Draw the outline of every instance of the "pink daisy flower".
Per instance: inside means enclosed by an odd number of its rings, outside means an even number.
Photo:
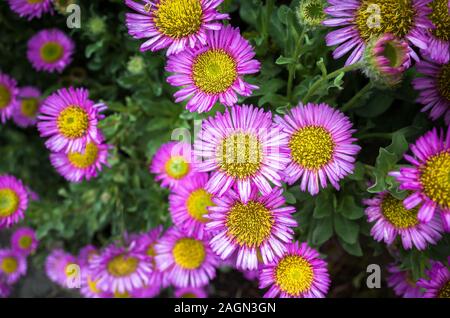
[[[405,298],[422,298],[423,294],[421,290],[412,279],[409,271],[402,270],[394,264],[390,264],[387,268],[389,275],[387,278],[387,283],[390,288],[392,288],[397,296]]]
[[[246,270],[257,270],[259,261],[265,264],[273,262],[276,257],[281,257],[286,250],[286,244],[292,241],[294,233],[293,228],[297,226],[297,222],[293,219],[292,215],[295,211],[295,207],[284,206],[285,200],[282,194],[282,189],[273,189],[271,194],[260,196],[257,189],[253,187],[248,201],[246,203],[242,201],[237,193],[231,189],[222,197],[213,199],[216,206],[210,207],[209,220],[206,226],[207,231],[215,233],[209,242],[212,250],[224,260],[229,258],[236,257],[236,268]]]
[[[38,88],[33,87],[29,86],[27,87],[20,88],[18,96],[18,102],[15,107],[12,114],[14,122],[20,127],[24,128],[35,125],[37,121],[37,117],[40,108],[42,104],[41,93]]]
[[[47,257],[45,263],[45,269],[46,273],[50,280],[59,285],[63,287],[68,287],[68,283],[70,279],[76,270],[78,265],[75,257],[61,249],[53,249]]]
[[[8,75],[0,72],[0,123],[5,123],[12,115],[13,111],[16,106],[17,102],[17,97],[19,90],[17,87],[17,82],[12,78]]]
[[[420,222],[418,218],[418,209],[416,208],[409,210],[405,209],[404,204],[402,200],[397,199],[387,192],[384,192],[377,195],[375,198],[364,200],[364,203],[368,206],[366,209],[366,214],[369,222],[375,222],[371,230],[371,234],[375,240],[384,242],[389,245],[393,243],[397,236],[400,236],[404,249],[411,249],[414,245],[418,250],[423,250],[427,248],[429,244],[435,244],[441,239],[443,230],[442,225],[439,218],[435,217],[426,223]]]
[[[179,288],[174,291],[174,294],[175,298],[206,298],[209,296],[208,295],[204,288],[196,288],[189,287],[185,288]]]
[[[340,28],[329,33],[326,37],[327,46],[338,46],[333,53],[333,57],[337,59],[352,51],[346,62],[346,66],[352,64],[361,60],[364,51],[368,42],[372,39],[386,33],[392,34],[398,38],[406,40],[411,44],[422,49],[426,49],[427,45],[424,35],[427,29],[433,27],[432,23],[428,20],[427,16],[431,11],[427,5],[433,0],[373,0],[369,1],[363,0],[327,0],[330,5],[324,10],[331,17],[323,22],[324,26]],[[419,59],[414,51],[410,50],[411,57],[417,60]]]
[[[29,21],[35,18],[41,18],[42,15],[46,13],[53,13],[52,4],[52,0],[8,0],[10,8],[15,12],[21,17],[26,17]]]
[[[47,98],[44,102],[41,108],[37,126],[42,137],[49,137],[45,144],[53,152],[59,152],[64,151],[65,153],[76,152],[83,152],[89,143],[101,144],[103,140],[102,136],[97,127],[98,121],[105,116],[98,114],[107,108],[103,103],[96,104],[88,98],[89,93],[87,89],[80,88],[76,89],[71,87],[68,89],[63,88],[57,91]]]
[[[24,213],[28,206],[28,193],[26,188],[23,184],[21,180],[9,175],[0,175],[0,229],[7,227],[11,227],[12,225],[17,223],[24,218]]]
[[[273,298],[278,296],[282,298],[324,298],[330,286],[330,280],[327,267],[327,263],[319,257],[319,253],[304,243],[295,242],[287,245],[287,250],[284,255],[271,264],[263,266],[260,272],[260,279],[259,288],[263,289],[270,286],[269,290],[264,295],[265,298]]]
[[[98,288],[98,281],[92,279],[92,273],[89,268],[90,267],[83,267],[81,273],[81,280],[80,293],[83,297],[88,298],[108,298],[109,294],[105,292]]]
[[[412,209],[420,205],[418,212],[418,219],[420,222],[427,223],[431,221],[436,211],[440,211],[444,228],[447,232],[450,231],[450,181],[449,177],[450,165],[450,130],[444,131],[439,131],[435,128],[418,139],[415,144],[410,146],[410,148],[414,156],[408,155],[404,156],[407,161],[413,165],[409,167],[400,168],[400,171],[390,173],[400,184],[400,189],[410,191],[413,193],[404,200],[404,205],[406,209]]]
[[[428,279],[422,278],[417,282],[417,286],[425,289],[424,298],[450,298],[450,271],[448,267],[450,264],[450,258],[449,256],[447,266],[439,262],[433,262],[431,269],[426,272]]]
[[[167,273],[168,278],[173,285],[180,288],[191,287],[195,288],[205,286],[215,277],[218,264],[218,260],[208,245],[207,241],[199,239],[194,236],[184,234],[175,228],[170,228],[155,246],[156,258],[156,263],[159,270]]]
[[[38,71],[55,72],[55,71],[61,73],[71,62],[75,47],[74,41],[63,32],[57,29],[48,29],[40,31],[31,38],[28,42],[28,48],[27,55],[28,59],[34,68]]]
[[[11,285],[10,285],[6,282],[5,278],[1,277],[0,278],[0,298],[6,298],[10,295],[11,291]]]
[[[11,237],[11,245],[12,249],[21,253],[27,256],[34,253],[36,250],[38,245],[38,241],[36,236],[36,232],[32,229],[27,227],[21,227],[14,232]]]
[[[217,21],[225,19],[228,19],[228,14],[221,14],[216,9],[224,0],[140,0],[136,1],[132,0],[125,0],[126,5],[138,13],[126,13],[126,24],[130,35],[137,39],[148,39],[141,45],[140,50],[143,52],[149,50],[154,52],[168,47],[167,55],[176,54],[188,48],[192,48],[197,44],[206,45],[206,34],[207,30],[219,30],[223,26]]]
[[[205,188],[209,178],[208,173],[197,173],[179,185],[181,186],[174,189],[169,196],[169,208],[174,224],[188,235],[196,234],[200,239],[209,234],[205,232],[205,225],[207,221],[208,208],[214,205],[213,201],[213,197]]]
[[[238,102],[238,94],[244,96],[250,96],[257,87],[244,81],[243,76],[256,73],[260,70],[260,63],[254,59],[255,53],[249,42],[240,35],[239,29],[229,26],[225,26],[219,31],[211,31],[207,33],[206,45],[188,49],[176,55],[170,56],[168,60],[166,70],[174,74],[166,78],[169,84],[184,87],[174,94],[175,102],[180,102],[189,98],[186,108],[192,112],[196,111],[200,113],[209,111],[218,101],[227,106],[232,106]]]
[[[272,114],[256,107],[243,105],[244,106],[234,106],[226,110],[223,114],[217,113],[215,117],[211,117],[203,122],[202,127],[194,146],[196,155],[204,160],[198,163],[199,170],[204,172],[213,171],[211,176],[206,185],[205,189],[213,195],[222,196],[234,185],[236,185],[243,201],[248,201],[252,186],[256,186],[264,195],[271,193],[272,187],[270,182],[277,186],[281,186],[282,173],[289,161],[287,147],[287,135],[281,131],[281,128],[272,122]]]
[[[26,256],[19,252],[14,250],[8,249],[0,249],[0,277],[4,277],[6,284],[12,284],[18,281],[18,279],[26,274],[27,267]]]
[[[89,244],[80,249],[79,253],[78,254],[77,259],[78,265],[79,263],[81,267],[87,267],[89,263],[92,259],[94,255],[99,255],[99,253],[98,249],[94,246],[90,244]]]
[[[333,187],[339,190],[339,181],[353,172],[356,156],[361,148],[353,143],[357,140],[351,136],[355,132],[348,117],[341,112],[332,108],[326,104],[314,104],[310,103],[306,105],[300,104],[283,117],[276,116],[275,121],[280,124],[289,136],[288,146],[290,153],[290,162],[284,172],[284,180],[291,185],[301,178],[300,187],[302,191],[307,191],[312,195],[316,195],[321,187],[326,188],[328,180]]]
[[[417,71],[424,76],[413,79],[413,87],[420,93],[420,97],[416,100],[423,105],[425,105],[422,109],[423,112],[430,111],[429,115],[431,119],[436,120],[442,116],[443,116],[447,125],[450,125],[450,89],[448,84],[450,81],[450,62],[446,64],[437,64],[426,58],[417,64]]]
[[[449,0],[434,0],[428,5],[432,10],[428,17],[434,25],[433,29],[429,29],[426,35],[427,46],[424,50],[425,54],[438,63],[446,63],[450,62],[450,14],[448,10],[450,4]]]
[[[162,145],[155,154],[150,165],[150,172],[156,174],[155,181],[161,181],[161,186],[172,189],[176,188],[182,181],[187,179],[194,175],[196,171],[196,168],[193,161],[191,145],[187,143],[173,141]]]
[[[111,245],[106,248],[98,255],[94,255],[89,264],[92,275],[91,277],[99,289],[107,292],[123,294],[145,286],[149,282],[149,278],[152,272],[152,267],[148,256],[138,250],[136,245],[133,241],[128,247],[120,247],[115,245]]]
[[[133,298],[154,298],[159,295],[159,294],[161,290],[160,285],[149,285],[132,291],[130,295],[132,299]]]

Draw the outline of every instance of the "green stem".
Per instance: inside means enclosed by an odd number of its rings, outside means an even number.
[[[295,77],[296,67],[297,62],[300,54],[300,50],[303,44],[305,35],[306,33],[306,28],[303,28],[301,32],[300,36],[296,44],[293,57],[295,61],[294,63],[289,65],[288,69],[289,75],[288,74],[287,94],[287,98],[289,102],[291,102],[293,86],[293,82]]]
[[[367,84],[345,104],[344,105],[341,109],[342,112],[344,112],[354,108],[358,101],[368,92],[372,89],[372,83],[370,82]]]
[[[303,100],[304,103],[308,102],[310,99],[323,83],[338,76],[339,74],[348,72],[352,71],[361,67],[362,63],[361,62],[350,65],[346,66],[345,66],[331,73],[330,73],[326,76],[322,77],[315,82],[309,89]]]

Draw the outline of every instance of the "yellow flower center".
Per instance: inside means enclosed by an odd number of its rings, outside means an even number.
[[[202,20],[203,12],[200,0],[162,0],[156,5],[157,7],[154,13],[154,22],[158,30],[166,36],[177,39],[182,38],[197,33],[202,25]]]
[[[193,65],[193,72],[192,76],[196,86],[202,91],[209,94],[217,94],[226,91],[235,81],[237,77],[237,67],[235,59],[223,50],[219,49],[217,50],[209,50],[197,56]]]
[[[361,38],[367,43],[371,38],[379,36],[386,33],[390,33],[400,38],[402,38],[410,32],[414,24],[414,20],[416,16],[416,11],[411,0],[363,0],[359,9],[357,10],[355,22],[359,31]]]
[[[428,159],[425,165],[421,169],[420,180],[424,189],[424,193],[433,201],[440,205],[441,207],[448,208],[450,207],[450,151],[445,151]]]
[[[172,156],[165,164],[165,169],[167,174],[171,177],[175,179],[181,179],[187,175],[190,169],[189,163],[186,161],[184,157],[180,156]]]
[[[131,295],[127,292],[121,293],[117,291],[115,292],[114,293],[114,298],[131,298]]]
[[[6,108],[10,103],[11,101],[11,93],[9,89],[4,85],[0,84],[0,109]]]
[[[56,62],[61,59],[64,53],[64,49],[62,45],[60,43],[56,42],[46,42],[40,49],[40,55],[42,59],[43,60],[48,63],[52,63]]]
[[[384,198],[381,204],[382,213],[387,220],[393,225],[397,228],[404,229],[408,228],[413,227],[419,224],[417,217],[418,209],[416,208],[409,210],[405,209],[404,205],[402,200],[399,200],[392,196],[393,195],[388,194]]]
[[[35,117],[39,107],[39,100],[36,98],[26,98],[21,101],[21,113],[25,116],[30,118],[34,118]]]
[[[94,143],[88,143],[86,146],[84,153],[74,152],[70,152],[68,155],[68,159],[72,164],[74,166],[77,168],[82,169],[87,168],[93,165],[96,161],[98,157],[98,146]]]
[[[182,295],[181,298],[198,298],[196,297],[198,296],[193,293],[186,293]]]
[[[89,288],[91,292],[97,294],[101,293],[101,291],[97,286],[97,280],[92,280],[90,275],[88,275],[87,278],[87,283]]]
[[[446,100],[450,102],[450,84],[449,86],[450,80],[450,63],[448,63],[443,66],[442,67],[439,73],[437,82],[438,84],[438,89],[442,97],[446,99]]]
[[[444,286],[440,289],[438,294],[438,298],[450,298],[450,280],[446,282]]]
[[[280,260],[280,261],[276,268],[275,275],[275,279],[276,283],[282,291],[292,296],[297,296],[309,290],[312,284],[314,277],[313,269],[310,263],[302,257],[297,255],[289,255]]]
[[[204,216],[208,214],[207,208],[214,205],[212,201],[211,196],[208,192],[201,188],[194,191],[190,194],[187,200],[186,204],[189,215],[193,217],[194,219],[203,223],[207,222],[207,220]]]
[[[31,237],[27,235],[21,236],[18,242],[19,247],[26,250],[27,249],[31,246],[33,241]]]
[[[254,175],[260,168],[262,160],[262,147],[257,137],[251,134],[245,133],[235,133],[225,138],[219,146],[217,150],[217,158],[220,168],[229,175],[236,178],[243,179]]]
[[[16,272],[17,268],[18,268],[18,264],[17,260],[13,257],[6,257],[2,260],[0,268],[3,272],[8,275],[12,274],[12,273]]]
[[[108,272],[113,276],[118,277],[123,277],[128,276],[134,273],[138,267],[139,261],[137,258],[132,257],[128,257],[124,255],[120,255],[115,257],[108,263],[107,268]]]
[[[183,238],[177,241],[173,249],[173,256],[176,264],[184,269],[188,269],[191,270],[199,268],[205,260],[206,254],[205,248],[202,242],[198,240],[189,238]]]
[[[309,126],[302,128],[293,134],[289,142],[289,146],[291,153],[292,160],[299,165],[310,170],[316,170],[321,168],[328,163],[329,163],[333,156],[335,145],[330,133],[322,127],[314,126]]]
[[[89,120],[87,112],[79,106],[74,105],[66,108],[60,113],[57,119],[57,126],[61,134],[67,138],[73,139],[82,137],[86,132],[88,128],[89,124]]]
[[[430,5],[433,11],[429,16],[430,20],[434,23],[435,28],[431,30],[434,36],[441,40],[446,41],[450,41],[450,15],[448,11],[448,0],[434,0]]]
[[[30,4],[36,4],[41,3],[45,0],[28,0],[26,1]]]
[[[16,192],[10,189],[0,189],[0,217],[7,217],[13,214],[18,209],[19,205],[20,202],[19,197]]]
[[[241,203],[237,203],[232,207],[228,213],[226,223],[228,230],[228,234],[232,237],[242,246],[257,247],[261,245],[264,241],[270,237],[274,221],[272,212],[266,208],[262,203],[251,201],[246,204]]]

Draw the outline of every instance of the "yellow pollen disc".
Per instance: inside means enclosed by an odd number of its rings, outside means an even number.
[[[115,292],[114,293],[114,298],[131,298],[131,295],[127,292],[121,293],[117,291]]]
[[[321,168],[328,163],[329,163],[333,156],[335,145],[330,133],[322,127],[314,126],[308,126],[298,130],[297,132],[293,134],[289,142],[289,146],[291,153],[292,160],[299,165],[310,170],[316,170]]]
[[[95,163],[98,157],[98,147],[96,144],[92,143],[88,143],[84,152],[84,153],[75,152],[71,152],[67,155],[68,159],[71,163],[71,164],[77,168],[82,169],[90,167]]]
[[[17,260],[13,257],[4,257],[2,261],[0,267],[3,272],[8,275],[13,273],[16,272],[17,268],[18,268],[18,264]]]
[[[448,9],[448,0],[435,0],[429,5],[432,9],[432,13],[428,17],[433,23],[435,27],[431,31],[435,37],[441,40],[446,41],[450,41],[450,15]]]
[[[438,296],[440,298],[450,298],[450,280],[448,281],[447,281],[439,291]]]
[[[198,240],[189,238],[183,238],[177,241],[172,251],[175,263],[182,268],[191,270],[199,268],[205,260],[206,254],[205,248],[202,242]]]
[[[200,0],[162,0],[156,5],[157,7],[154,13],[154,22],[158,30],[163,34],[169,37],[177,39],[182,38],[197,33],[202,25],[203,12]]]
[[[172,156],[165,164],[165,169],[167,174],[171,177],[175,179],[181,179],[186,176],[189,172],[190,168],[189,164],[184,157],[180,156]]]
[[[32,4],[36,4],[41,3],[45,0],[27,0],[27,3]]]
[[[67,138],[76,139],[74,138],[79,138],[86,134],[89,124],[89,120],[88,115],[84,109],[78,106],[69,106],[62,111],[59,115],[57,119],[57,126],[61,134]]]
[[[416,15],[416,11],[413,5],[413,0],[363,0],[360,7],[357,11],[355,21],[358,30],[362,39],[367,42],[372,38],[386,33],[390,33],[400,38],[402,38],[410,32],[413,26]]]
[[[258,138],[253,135],[246,133],[235,133],[225,138],[219,146],[217,150],[217,158],[220,168],[229,175],[236,178],[243,179],[255,175],[259,170],[261,166],[263,150]]]
[[[23,236],[19,238],[18,245],[23,249],[28,249],[31,245],[33,241],[31,237],[29,236]]]
[[[313,269],[310,263],[302,257],[297,255],[289,255],[281,259],[276,268],[275,275],[275,281],[281,290],[291,296],[297,296],[309,290],[312,284],[314,277]]]
[[[223,50],[219,49],[220,50],[209,50],[197,56],[194,62],[192,70],[192,77],[196,86],[202,91],[208,94],[216,94],[224,92],[229,88],[230,88],[237,78],[237,65],[235,59]]]
[[[383,199],[381,206],[382,213],[387,220],[394,226],[397,228],[402,229],[413,227],[419,224],[419,222],[417,218],[418,208],[416,208],[409,210],[405,209],[404,205],[402,200],[399,200],[392,196],[393,195],[387,194]]]
[[[432,200],[444,208],[450,208],[450,151],[445,151],[430,158],[421,169],[420,181],[423,187],[425,194]]]
[[[198,298],[196,297],[198,296],[193,293],[186,293],[182,295],[181,298]]]
[[[186,204],[188,213],[196,220],[204,223],[208,221],[204,216],[208,214],[207,208],[214,205],[212,201],[211,196],[208,192],[201,188],[194,191],[190,194],[187,200]]]
[[[137,258],[132,257],[128,257],[124,255],[120,255],[115,257],[108,263],[107,268],[108,272],[113,276],[118,277],[123,277],[128,276],[134,273],[138,267],[139,261]]]
[[[443,66],[442,67],[438,76],[437,80],[437,84],[440,95],[448,101],[450,102],[450,87],[449,82],[450,84],[450,63],[448,63]]]
[[[39,100],[36,98],[26,98],[21,101],[21,113],[25,116],[31,118],[37,117],[36,116],[39,106]]]
[[[87,283],[90,290],[92,292],[96,294],[102,293],[101,292],[101,291],[97,286],[97,282],[99,281],[93,280],[92,280],[90,275],[88,275],[87,278]]]
[[[0,84],[0,109],[6,108],[6,106],[8,106],[11,101],[11,93],[9,89],[4,85]]]
[[[157,256],[156,255],[155,249],[154,248],[154,244],[152,244],[148,247],[147,251],[147,255],[153,257]]]
[[[16,192],[10,189],[0,189],[0,218],[5,217],[7,217],[13,214],[18,209],[19,205],[19,197]]]
[[[64,49],[60,43],[56,42],[46,42],[40,49],[40,55],[42,59],[43,60],[48,63],[52,63],[56,62],[61,59],[64,53]]]
[[[247,204],[237,203],[232,207],[228,213],[226,223],[228,230],[228,235],[235,239],[240,246],[256,247],[260,246],[264,241],[270,237],[274,220],[272,212],[266,208],[263,204],[253,201],[249,201]]]

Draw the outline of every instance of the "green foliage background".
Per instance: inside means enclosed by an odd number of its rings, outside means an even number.
[[[15,15],[4,1],[0,4],[0,69],[16,78],[20,86],[35,85],[48,95],[60,87],[83,86],[90,90],[92,99],[104,101],[109,107],[106,119],[100,123],[109,143],[115,146],[110,158],[111,168],[106,168],[96,180],[71,185],[57,174],[49,162],[49,154],[35,128],[21,130],[11,122],[0,126],[0,173],[10,173],[20,178],[40,195],[41,201],[31,203],[25,223],[37,229],[41,243],[38,253],[33,259],[32,273],[42,272],[43,259],[51,248],[62,246],[74,254],[84,245],[90,243],[102,246],[121,237],[125,233],[145,231],[159,224],[170,225],[167,198],[168,192],[155,183],[147,168],[152,156],[161,144],[170,140],[173,129],[181,127],[192,129],[194,121],[212,114],[192,114],[184,110],[184,105],[173,103],[173,88],[165,82],[165,53],[139,53],[140,41],[133,40],[127,33],[123,17],[128,10],[121,0],[81,1],[82,29],[67,30],[65,17],[59,13],[29,22]],[[327,75],[343,66],[344,59],[334,61],[324,40],[327,29],[305,30],[299,25],[295,12],[299,1],[225,0],[220,10],[231,13],[231,25],[239,26],[243,34],[253,45],[262,64],[262,72],[246,80],[261,87],[253,96],[239,101],[257,105],[280,115],[303,99],[312,84],[321,79],[317,92],[308,101],[325,102],[337,108],[345,107],[357,130],[356,136],[362,148],[354,174],[343,181],[341,192],[328,188],[315,197],[300,192],[298,185],[286,189],[285,195],[288,203],[296,206],[298,223],[297,238],[320,250],[328,262],[332,280],[331,297],[394,296],[390,289],[368,290],[365,284],[367,264],[378,263],[384,268],[397,255],[405,268],[412,269],[415,278],[422,276],[429,259],[442,259],[450,254],[450,244],[448,235],[436,246],[422,253],[415,251],[405,252],[398,243],[389,248],[372,240],[361,200],[383,190],[388,190],[398,197],[406,195],[397,190],[397,184],[386,173],[404,163],[401,158],[411,142],[435,125],[444,125],[443,121],[433,124],[414,101],[417,95],[410,85],[415,73],[414,69],[409,70],[402,85],[394,90],[382,90],[366,85],[369,81],[359,72],[337,73],[327,80]],[[26,43],[39,29],[57,27],[70,34],[76,43],[75,61],[60,75],[34,72],[26,57]],[[224,297],[262,295],[254,283],[242,283],[243,277],[224,269],[211,288],[212,295]],[[217,106],[211,112],[222,111],[223,107]],[[41,278],[38,284],[49,284]]]

